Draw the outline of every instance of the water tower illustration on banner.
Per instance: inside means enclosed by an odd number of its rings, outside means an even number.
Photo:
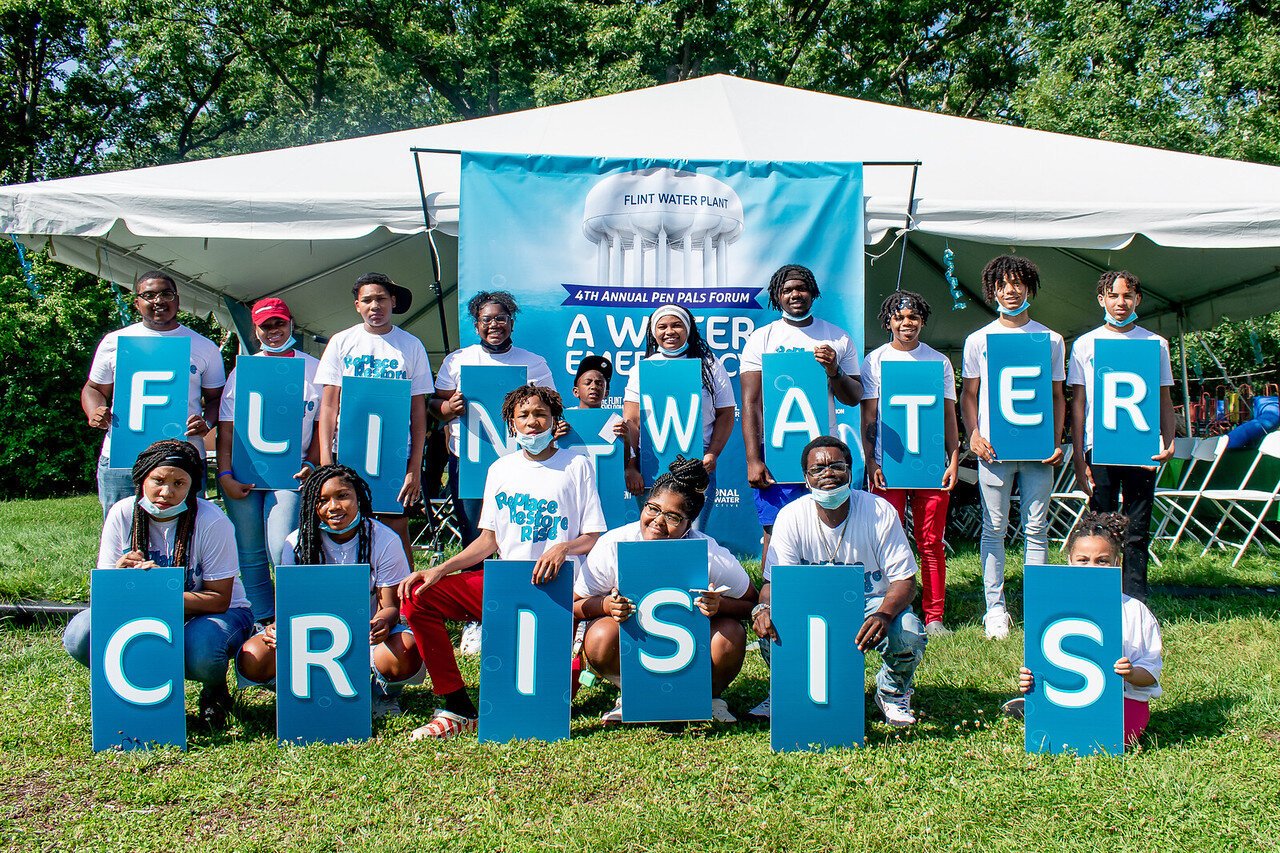
[[[728,246],[737,241],[743,230],[743,205],[735,192],[727,184],[707,175],[668,168],[655,168],[607,176],[598,182],[586,196],[583,221],[584,236],[597,246],[597,284],[604,286],[709,288],[729,286]]]

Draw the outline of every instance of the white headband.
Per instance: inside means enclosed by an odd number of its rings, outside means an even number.
[[[693,325],[691,316],[687,310],[677,305],[669,304],[660,307],[653,312],[650,319],[650,329],[662,318],[667,316],[671,316],[681,320],[685,325],[687,331],[691,331]]]

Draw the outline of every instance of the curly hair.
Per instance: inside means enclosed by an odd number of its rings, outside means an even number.
[[[1140,296],[1142,292],[1141,281],[1133,274],[1126,270],[1110,270],[1102,273],[1097,284],[1097,294],[1101,296],[1107,293],[1116,280],[1124,279],[1135,293]]]
[[[686,309],[686,313],[690,318],[689,322],[684,323],[687,327],[687,348],[682,357],[700,359],[702,383],[707,392],[714,397],[714,391],[712,383],[712,370],[711,365],[716,357],[705,340],[701,335],[696,323],[692,320],[692,316]],[[652,356],[658,352],[658,343],[653,331],[652,314],[647,325],[645,358]]]
[[[317,511],[321,497],[322,488],[329,480],[344,479],[356,493],[358,509],[362,517],[358,530],[357,563],[370,563],[371,554],[373,514],[370,488],[364,479],[353,469],[338,463],[318,467],[303,483],[300,494],[299,522],[297,542],[294,551],[296,562],[300,565],[318,565],[324,563],[324,554],[321,545],[320,520]]]
[[[157,467],[167,466],[180,468],[192,478],[185,500],[186,509],[178,516],[171,566],[188,567],[198,508],[199,490],[197,484],[206,464],[193,445],[184,440],[168,439],[153,443],[139,455],[131,471],[131,477],[135,487],[135,502],[130,535],[130,550],[146,553],[148,549],[150,516],[137,508],[137,500],[143,496],[143,484],[149,474]]]
[[[508,429],[508,435],[515,435],[514,422],[517,407],[526,400],[535,397],[539,399],[550,409],[553,416],[557,420],[562,416],[564,409],[562,399],[558,392],[551,388],[535,385],[531,383],[515,388],[505,396],[501,409],[501,416]]]
[[[467,306],[468,313],[473,322],[478,322],[481,310],[487,303],[495,303],[501,306],[513,319],[519,310],[517,303],[512,294],[506,291],[480,291],[469,300]]]
[[[1078,539],[1100,537],[1107,541],[1117,555],[1122,552],[1130,521],[1125,515],[1115,512],[1107,512],[1085,511],[1066,540],[1066,549],[1069,555]]]
[[[1022,283],[1027,289],[1029,298],[1037,296],[1040,280],[1038,269],[1034,263],[1024,257],[1009,255],[1001,255],[991,260],[984,268],[981,275],[984,299],[988,302],[994,302],[998,285],[1011,278]]]
[[[904,308],[910,308],[919,316],[921,325],[926,325],[931,314],[931,309],[924,297],[917,293],[905,290],[890,294],[883,302],[877,316],[880,323],[885,330],[890,330],[890,321],[896,313]]]
[[[657,478],[650,490],[648,500],[664,492],[673,492],[681,497],[686,514],[691,520],[697,518],[703,508],[710,483],[710,478],[701,459],[688,459],[678,454],[674,461],[668,466],[668,470]]]
[[[805,266],[794,264],[789,264],[781,267],[771,275],[768,287],[769,306],[775,310],[780,311],[784,310],[780,302],[782,287],[787,280],[798,280],[805,283],[815,300],[820,296],[820,291],[813,272]]]

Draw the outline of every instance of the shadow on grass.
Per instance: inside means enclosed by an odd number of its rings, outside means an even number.
[[[1202,738],[1210,738],[1224,735],[1231,727],[1231,711],[1242,702],[1238,696],[1222,695],[1207,701],[1186,701],[1170,706],[1157,705],[1151,716],[1151,721],[1142,741],[1150,748],[1176,745]]]

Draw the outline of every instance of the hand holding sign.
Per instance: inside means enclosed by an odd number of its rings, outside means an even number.
[[[634,611],[634,605],[631,600],[621,596],[616,587],[605,597],[602,603],[605,615],[620,624],[630,617]]]
[[[829,344],[820,344],[814,348],[814,358],[823,368],[829,378],[836,378],[839,374],[838,359],[836,351]]]
[[[93,428],[98,429],[105,430],[109,428],[111,423],[111,410],[109,406],[105,405],[101,405],[96,407],[88,419],[88,425]]]
[[[569,542],[559,542],[547,548],[535,561],[532,572],[532,583],[537,584],[544,584],[555,579],[564,563],[571,547]]]

